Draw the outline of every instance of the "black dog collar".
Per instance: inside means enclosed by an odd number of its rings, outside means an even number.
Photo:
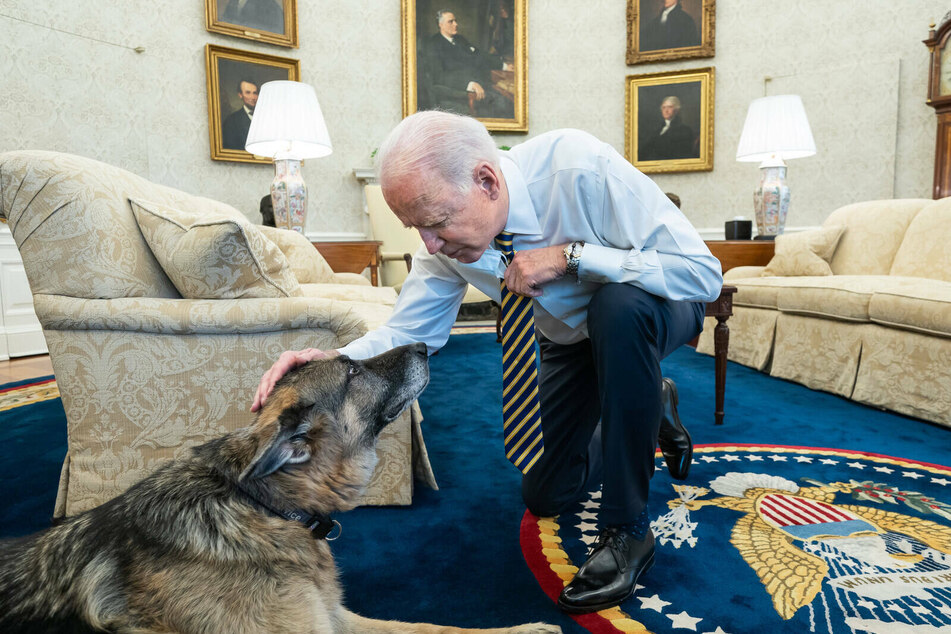
[[[299,509],[289,510],[281,510],[275,509],[261,500],[239,485],[238,489],[253,502],[273,515],[287,520],[301,523],[310,531],[315,539],[325,539],[332,541],[338,538],[342,532],[342,527],[337,521],[326,515],[317,513],[311,514]],[[336,526],[338,533],[332,538],[327,537]]]

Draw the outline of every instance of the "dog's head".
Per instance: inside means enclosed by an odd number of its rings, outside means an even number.
[[[375,450],[377,437],[383,428],[399,416],[419,395],[428,383],[429,375],[426,346],[422,344],[413,344],[394,349],[371,359],[360,361],[343,356],[310,362],[289,373],[279,381],[245,437],[247,463],[241,466],[240,481],[292,506],[327,513],[353,508],[371,476],[377,461]]]

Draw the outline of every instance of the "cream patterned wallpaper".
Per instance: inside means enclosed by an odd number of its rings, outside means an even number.
[[[209,158],[204,45],[209,43],[301,59],[302,79],[316,87],[335,149],[330,157],[308,161],[304,169],[312,200],[307,233],[322,237],[363,234],[362,192],[351,170],[370,165],[369,154],[401,116],[399,0],[299,0],[300,49],[288,49],[210,33],[204,29],[204,0],[168,0],[162,3],[115,2],[111,0],[0,0],[0,151],[27,148],[56,150],[91,156],[167,185],[230,203],[258,222],[257,203],[273,177],[269,166],[216,162]],[[734,162],[734,153],[749,101],[766,94],[801,93],[816,139],[818,155],[788,163],[792,196],[790,227],[818,225],[837,206],[862,199],[930,196],[935,132],[934,110],[925,105],[928,55],[923,43],[931,20],[940,20],[949,6],[936,0],[872,0],[769,2],[758,0],[720,0],[717,7],[715,58],[629,66],[625,64],[626,0],[529,0],[529,137],[554,128],[576,127],[588,130],[624,152],[624,78],[630,74],[709,66],[716,67],[714,171],[655,177],[663,189],[680,194],[686,215],[702,230],[722,231],[723,221],[741,213],[751,218],[751,191],[759,179],[756,164]],[[527,135],[499,135],[499,144],[516,144]]]

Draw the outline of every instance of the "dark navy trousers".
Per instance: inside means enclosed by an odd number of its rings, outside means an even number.
[[[646,507],[662,410],[660,360],[695,337],[701,330],[706,305],[702,302],[677,302],[658,297],[630,284],[606,284],[594,294],[588,308],[587,324],[589,339],[567,346],[539,337],[541,355],[539,385],[544,445],[544,453],[522,481],[523,498],[529,510],[540,516],[555,516],[602,484],[599,519],[602,525],[632,522]]]

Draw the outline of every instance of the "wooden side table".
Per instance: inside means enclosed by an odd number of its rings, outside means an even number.
[[[380,249],[381,241],[361,241],[317,242],[312,243],[324,258],[334,272],[342,272],[361,273],[369,266],[371,277],[371,282],[374,286],[378,286],[378,273],[380,258]]]
[[[734,267],[753,265],[765,266],[773,256],[775,243],[771,240],[708,240],[704,242],[715,257],[720,260],[723,273]]]

